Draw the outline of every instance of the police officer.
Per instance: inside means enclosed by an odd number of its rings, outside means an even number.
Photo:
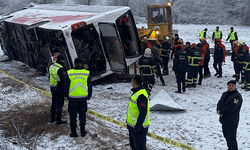
[[[222,39],[222,32],[219,28],[219,25],[218,27],[217,25],[216,30],[213,31],[212,39],[215,43],[216,45],[216,40],[218,39]]]
[[[197,45],[194,43],[192,43],[190,53],[188,55],[188,66],[189,64],[188,68],[187,83],[187,88],[188,88],[194,87],[195,88],[197,84],[197,78],[199,69],[199,65],[201,60],[201,56],[200,51],[197,50]]]
[[[169,56],[171,52],[171,46],[169,42],[169,37],[167,36],[165,36],[163,40],[163,44],[162,42],[160,46],[161,48],[161,55],[163,66],[163,75],[167,75],[169,74],[168,65],[169,60]]]
[[[130,90],[132,91],[131,96],[129,100],[127,114],[127,118],[126,120],[127,126],[129,133],[129,139],[132,150],[146,150],[146,136],[150,122],[150,118],[149,114],[150,110],[148,96],[147,92],[145,89],[142,85],[142,78],[141,76],[136,74],[132,76],[132,87],[134,87]]]
[[[56,63],[52,64],[49,68],[49,72],[50,76],[49,77],[50,81],[50,85],[52,96],[52,100],[50,112],[51,112],[51,123],[56,121],[56,125],[64,124],[68,122],[67,121],[63,121],[61,120],[62,114],[62,109],[64,104],[63,91],[63,87],[65,78],[64,74],[66,74],[66,72],[64,68],[64,62],[65,58],[63,55],[59,55],[58,54]]]
[[[244,89],[246,90],[244,91],[250,91],[250,54],[248,53],[245,57],[243,63],[243,67],[245,75],[245,85],[241,88]],[[249,51],[249,47],[248,46],[244,46],[244,50],[245,49]]]
[[[140,58],[138,63],[140,72],[140,74],[143,78],[143,85],[146,90],[148,92],[149,96],[155,83],[154,72],[154,67],[156,67],[155,64],[153,57],[151,57],[151,49],[147,48],[145,51],[145,54]]]
[[[81,136],[83,137],[88,133],[85,129],[86,118],[87,106],[87,100],[90,100],[92,96],[92,85],[90,76],[90,72],[87,70],[83,69],[82,65],[83,65],[82,59],[78,58],[77,57],[74,61],[75,68],[67,71],[67,75],[64,88],[64,99],[66,99],[69,101],[68,106],[68,110],[70,117],[70,124],[71,132],[70,137],[78,137],[78,135],[76,131],[77,123],[76,125],[77,112],[79,115]]]
[[[216,74],[213,76],[217,76],[219,78],[223,77],[222,76],[222,62],[225,62],[225,58],[226,52],[225,46],[221,43],[221,39],[217,39],[216,42],[214,53],[214,62],[213,66],[216,71]]]
[[[236,82],[238,82],[241,84],[243,84],[245,79],[244,80],[245,76],[243,68],[243,62],[245,57],[248,52],[247,50],[244,50],[244,46],[246,46],[245,41],[243,40],[239,40],[239,49],[238,49],[236,57],[237,57],[236,66]],[[241,74],[241,81],[239,82],[240,77]]]
[[[204,30],[200,32],[200,37],[199,35],[200,41],[204,38],[206,38],[206,36],[207,28],[204,29]]]
[[[233,42],[236,40],[238,40],[237,32],[233,30],[235,29],[232,27],[231,27],[227,38],[226,41],[229,39],[230,39],[231,47],[232,52],[233,50]]]
[[[217,104],[217,113],[220,117],[220,119],[219,120],[222,125],[222,131],[227,143],[228,149],[229,150],[238,150],[237,141],[236,139],[237,129],[239,121],[239,115],[242,104],[242,98],[241,94],[237,91],[236,86],[236,82],[233,80],[232,80],[227,83],[228,91],[224,92],[221,97]]]
[[[173,65],[173,69],[171,69],[175,72],[177,80],[178,91],[175,91],[175,93],[181,93],[181,82],[182,84],[182,89],[184,93],[186,89],[185,84],[185,77],[188,65],[188,60],[187,56],[186,51],[185,51],[179,46],[175,49],[177,49],[177,53],[174,56]]]

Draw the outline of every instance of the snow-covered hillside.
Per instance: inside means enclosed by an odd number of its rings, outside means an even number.
[[[203,81],[202,85],[195,88],[187,89],[186,93],[182,94],[177,94],[173,92],[177,89],[176,81],[174,73],[170,72],[170,75],[164,77],[167,86],[160,86],[160,82],[158,78],[153,89],[151,99],[162,89],[166,91],[174,101],[184,108],[189,109],[186,111],[151,111],[151,124],[149,128],[149,132],[177,141],[190,145],[200,150],[212,150],[210,149],[222,150],[227,149],[226,144],[216,112],[216,105],[222,93],[227,90],[226,82],[234,78],[230,77],[234,74],[232,63],[229,56],[227,56],[225,65],[223,65],[223,78],[218,78],[211,76]],[[128,140],[128,133],[126,129],[117,126],[93,117],[88,116],[86,129],[90,133],[84,138],[79,137],[75,139],[69,137],[70,132],[69,128],[69,124],[57,127],[49,123],[45,124],[48,128],[44,131],[48,130],[52,132],[45,134],[36,141],[36,145],[34,149],[87,149],[95,150],[104,149],[129,149]],[[88,103],[90,109],[97,112],[120,121],[125,122],[127,105],[131,87],[131,83],[114,83],[107,85],[95,85],[93,88],[93,97]],[[34,103],[44,103],[49,106],[50,100],[35,91],[24,86],[19,85],[4,75],[0,73],[0,101],[2,104],[0,108],[1,113],[16,107],[25,108]],[[7,58],[0,49],[0,68],[22,81],[26,82],[32,85],[43,89],[49,92],[49,85],[47,77],[37,76],[35,70],[28,68],[25,64],[15,61],[5,61]],[[250,140],[249,142],[250,126],[249,112],[250,104],[249,98],[250,92],[245,91],[240,88],[242,85],[237,84],[237,88],[243,97],[243,103],[240,116],[240,120],[237,139],[238,139],[239,150],[245,150],[250,149]],[[179,36],[185,40],[183,41],[198,42],[198,38],[199,32],[205,28],[208,28],[208,35],[212,36],[212,31],[217,25],[174,25],[174,29],[179,29]],[[147,138],[147,144],[149,149],[154,150],[177,150],[180,149],[160,142],[151,138]],[[0,147],[17,150],[26,148],[14,143],[16,137],[5,139],[1,133],[0,140]],[[242,26],[235,26],[235,29],[238,33],[240,39],[245,39],[247,44],[250,44],[247,32],[250,28]],[[226,34],[230,27],[231,26],[219,26]],[[63,117],[69,121],[67,110],[65,107]],[[212,58],[210,64],[210,70],[213,76],[215,72],[212,66]],[[228,49],[230,43],[225,43]],[[44,118],[46,123],[50,118]],[[208,42],[213,46],[209,37]],[[8,121],[7,117],[4,121]],[[138,24],[139,27],[143,24]],[[172,61],[169,65],[172,66]]]

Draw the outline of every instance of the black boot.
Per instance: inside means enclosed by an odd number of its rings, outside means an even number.
[[[56,122],[56,125],[66,124],[67,122],[68,121],[64,121],[60,120]]]
[[[76,128],[71,128],[71,132],[70,137],[78,137],[78,135],[76,131]]]
[[[81,136],[84,137],[85,137],[86,133],[87,135],[87,130],[86,132],[85,127],[81,127]]]
[[[52,115],[51,118],[51,123],[55,122],[55,115]]]

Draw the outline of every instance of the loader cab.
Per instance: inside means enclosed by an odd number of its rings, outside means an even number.
[[[160,5],[147,5],[147,13],[148,25],[148,29],[152,29],[156,27],[157,25],[160,29],[160,32],[158,38],[161,42],[162,41],[164,36],[167,35],[171,36],[172,32],[172,22],[171,7],[171,3],[166,3],[168,4]]]

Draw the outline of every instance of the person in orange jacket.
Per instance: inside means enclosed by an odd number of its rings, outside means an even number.
[[[182,38],[178,39],[178,44],[174,46],[172,50],[171,57],[172,58],[175,53],[176,55],[177,50],[176,52],[178,46],[181,46],[179,47],[183,50],[185,50],[185,47],[181,44],[183,44],[183,40],[181,39]]]
[[[219,78],[223,77],[222,76],[222,62],[225,62],[226,50],[225,46],[222,44],[221,39],[216,39],[216,44],[214,50],[214,62],[213,66],[216,71],[216,74],[213,76],[217,76]]]
[[[210,71],[208,65],[209,67],[210,56],[210,52],[209,43],[207,43],[206,38],[202,38],[201,40],[201,44],[202,44],[205,55],[204,58],[204,73],[203,78],[210,77],[211,75]]]
[[[236,77],[236,66],[237,56],[236,58],[237,54],[239,48],[238,41],[234,41],[233,44],[233,50],[231,56],[231,60],[233,63],[235,74],[231,77]]]
[[[200,43],[198,43],[197,46],[197,50],[200,51],[201,60],[199,66],[199,73],[198,71],[199,75],[199,79],[197,84],[200,85],[202,84],[203,74],[202,72],[204,71],[202,71],[204,67],[204,62],[205,54],[204,50],[205,51],[203,48],[202,44]]]

